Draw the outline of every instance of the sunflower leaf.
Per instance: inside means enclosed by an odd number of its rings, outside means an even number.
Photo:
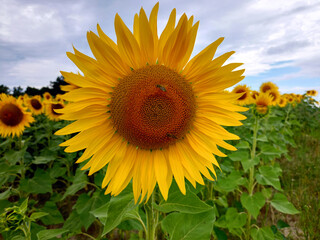
[[[285,196],[286,195],[284,195],[280,193],[276,193],[271,201],[271,205],[280,212],[288,214],[296,214],[300,213],[293,205],[293,204],[289,202]]]
[[[241,203],[256,220],[261,208],[265,205],[265,199],[262,193],[260,192],[256,192],[255,194],[251,196],[246,193],[243,193],[241,196]]]
[[[205,212],[196,214],[176,213],[178,212],[172,213],[165,217],[161,223],[162,229],[169,234],[169,239],[172,240],[182,240],[180,239],[189,240],[194,240],[209,239],[213,226],[216,217],[213,210],[210,210]]]
[[[102,223],[104,227],[102,235],[105,235],[119,225],[126,216],[126,214],[136,207],[135,203],[134,202],[133,195],[134,194],[125,192],[115,197],[112,197],[110,201],[106,204],[105,204],[98,208],[90,212],[96,217],[99,218]]]
[[[274,240],[274,234],[271,228],[269,227],[265,227],[261,228],[253,228],[250,233],[253,240]]]
[[[175,184],[173,184],[170,190],[169,195],[167,201],[162,202],[158,205],[154,204],[154,208],[158,210],[159,211],[166,213],[176,211],[184,213],[193,213],[193,214],[207,211],[212,208],[211,206],[205,203],[199,199],[197,195],[192,192],[189,188],[187,188],[186,195],[183,195]]]

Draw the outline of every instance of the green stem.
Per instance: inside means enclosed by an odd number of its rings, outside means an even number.
[[[253,161],[256,155],[256,154],[257,134],[259,125],[259,120],[257,116],[256,115],[253,130],[253,139],[251,153],[251,160]],[[252,196],[254,191],[255,183],[254,178],[255,166],[252,166],[249,171],[249,179],[248,192],[250,196]],[[248,212],[247,228],[246,239],[249,239],[251,226],[251,214]]]
[[[146,212],[147,230],[146,235],[146,240],[155,240],[155,231],[157,224],[156,210],[153,208],[154,198],[154,192],[153,192],[149,200],[145,205],[144,207]]]

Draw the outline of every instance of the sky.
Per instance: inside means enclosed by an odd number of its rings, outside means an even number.
[[[241,83],[247,85],[256,90],[263,82],[272,81],[278,85],[281,93],[303,93],[307,90],[315,89],[320,93],[320,0],[214,0],[159,0],[160,5],[158,16],[158,28],[159,34],[164,27],[173,8],[176,8],[178,18],[185,12],[189,18],[193,14],[196,21],[200,21],[197,38],[193,52],[193,56],[219,37],[226,37],[215,55],[218,56],[229,51],[237,51],[230,59],[230,62],[242,62],[245,69],[246,78]],[[0,83],[12,88],[20,85],[24,90],[27,86],[38,87],[47,86],[59,76],[61,71],[79,72],[77,68],[66,56],[66,52],[72,51],[73,46],[86,55],[93,56],[86,39],[87,30],[96,32],[97,22],[107,35],[116,41],[114,29],[114,17],[117,12],[128,27],[132,30],[134,14],[139,12],[141,6],[149,14],[156,1],[152,0],[46,0],[0,0]]]

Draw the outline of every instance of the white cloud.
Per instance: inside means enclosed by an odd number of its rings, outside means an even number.
[[[185,12],[188,16],[195,15],[195,21],[201,20],[194,54],[223,35],[226,39],[218,50],[217,55],[235,49],[236,53],[230,61],[243,62],[247,76],[255,76],[280,67],[294,67],[300,70],[296,72],[277,77],[279,81],[299,76],[312,77],[320,77],[319,61],[320,35],[319,23],[320,19],[320,3],[316,0],[257,0],[241,0],[237,1],[231,0],[220,1],[204,0],[195,1],[187,0],[162,0],[160,4],[158,20],[160,32],[165,25],[172,8],[176,7],[178,16]],[[156,1],[138,0],[109,1],[87,0],[70,1],[60,0],[53,1],[31,0],[2,0],[0,12],[0,65],[0,69],[7,69],[5,79],[12,82],[21,81],[21,85],[26,82],[32,84],[29,79],[33,79],[37,85],[44,86],[55,79],[60,69],[72,68],[73,64],[65,58],[65,51],[72,51],[72,43],[78,50],[90,55],[90,50],[86,41],[86,31],[91,30],[95,31],[96,23],[99,23],[106,34],[115,40],[113,20],[117,11],[131,30],[132,28],[133,17],[142,5],[148,14]]]

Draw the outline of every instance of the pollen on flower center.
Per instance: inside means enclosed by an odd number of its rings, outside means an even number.
[[[19,124],[22,120],[23,118],[23,114],[19,107],[18,107],[15,105],[10,103],[3,106],[0,110],[0,119],[5,125],[10,126],[15,126]]]
[[[112,95],[110,107],[112,120],[118,133],[124,137],[129,143],[137,146],[143,149],[154,149],[165,148],[177,141],[178,139],[182,139],[191,127],[195,113],[195,99],[192,88],[186,81],[184,77],[176,72],[162,65],[152,65],[134,71],[129,75],[120,80]]]

